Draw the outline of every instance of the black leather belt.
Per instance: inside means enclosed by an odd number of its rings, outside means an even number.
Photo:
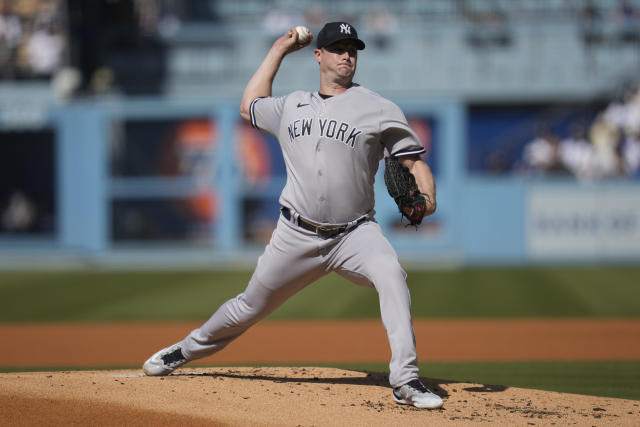
[[[316,234],[323,239],[327,239],[342,233],[353,231],[359,225],[369,220],[369,218],[365,216],[360,219],[354,224],[350,225],[348,224],[332,226],[325,226],[315,225],[307,221],[300,217],[297,218],[297,225]],[[285,207],[281,207],[281,211],[285,219],[291,222],[291,213],[289,209]]]

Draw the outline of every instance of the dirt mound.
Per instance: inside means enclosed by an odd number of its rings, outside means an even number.
[[[0,425],[20,426],[46,423],[53,425],[252,425],[258,426],[299,425],[373,426],[380,425],[455,425],[473,422],[490,422],[500,425],[637,425],[640,418],[640,402],[627,400],[586,396],[423,378],[424,382],[445,399],[444,409],[430,411],[394,404],[385,374],[327,368],[305,368],[263,367],[259,368],[213,368],[183,369],[168,377],[146,377],[138,370],[11,373],[0,374]]]

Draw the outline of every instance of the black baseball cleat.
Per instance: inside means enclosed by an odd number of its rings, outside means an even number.
[[[418,408],[425,409],[436,409],[442,407],[443,403],[442,398],[434,393],[426,387],[424,385],[418,378],[408,383],[394,389],[393,394],[394,400],[398,403],[412,405]]]
[[[157,352],[148,359],[143,365],[143,370],[146,375],[151,376],[162,376],[167,375],[177,368],[185,364],[187,360],[182,353],[180,344],[175,344]]]

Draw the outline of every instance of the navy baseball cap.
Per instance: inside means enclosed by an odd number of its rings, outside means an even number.
[[[355,41],[357,49],[361,50],[365,49],[365,43],[361,40],[358,37],[356,29],[351,25],[345,22],[331,22],[326,24],[319,32],[317,36],[317,48],[320,49],[325,47],[335,42],[346,39],[350,39]]]

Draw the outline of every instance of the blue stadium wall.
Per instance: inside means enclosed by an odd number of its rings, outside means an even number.
[[[257,259],[278,217],[277,197],[284,184],[284,172],[275,139],[260,139],[241,126],[236,101],[176,101],[156,99],[83,101],[36,107],[19,117],[8,117],[7,109],[0,109],[0,122],[3,135],[15,131],[16,123],[51,132],[53,140],[55,214],[50,233],[31,235],[0,233],[0,266],[4,268],[30,268],[36,265],[97,265],[109,267],[175,267],[186,266],[209,267],[251,264]],[[468,147],[468,106],[454,99],[407,100],[396,100],[410,118],[422,128],[428,140],[429,157],[437,179],[438,212],[416,230],[401,223],[397,209],[386,192],[380,170],[376,180],[376,217],[404,262],[413,267],[443,267],[469,264],[508,265],[547,263],[637,262],[640,258],[640,183],[636,180],[612,180],[582,183],[571,178],[528,178],[511,173],[494,175],[473,169],[475,152]],[[158,148],[155,139],[167,136],[149,131],[157,124],[182,128],[183,122],[196,127],[208,122],[216,125],[208,130],[216,142]],[[146,144],[190,164],[185,173],[159,168],[128,171],[126,159],[118,163],[114,159],[117,153],[136,154],[144,165],[145,149],[135,149],[136,144]],[[172,217],[176,211],[189,213],[189,219]],[[260,160],[269,158],[268,171]]]

